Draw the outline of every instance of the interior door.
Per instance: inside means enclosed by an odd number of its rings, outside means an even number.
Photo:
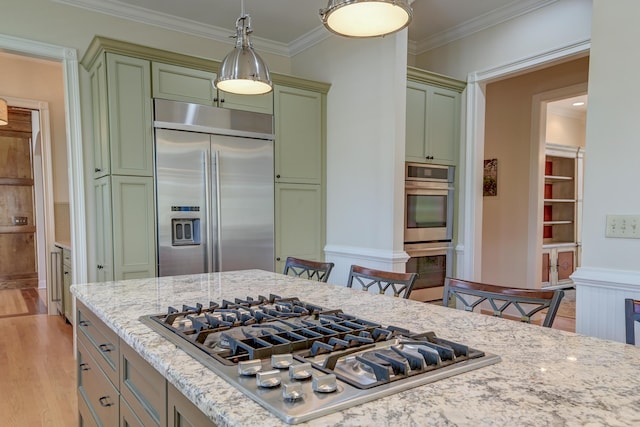
[[[34,212],[34,186],[31,139],[32,132],[30,111],[9,109],[9,124],[0,128],[0,289],[8,289],[38,287],[36,243],[36,226]]]

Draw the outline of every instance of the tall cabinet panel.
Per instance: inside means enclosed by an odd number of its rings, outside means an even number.
[[[147,60],[99,50],[82,62],[88,69],[91,83],[93,114],[93,127],[95,211],[96,231],[92,233],[96,256],[94,271],[96,279],[101,281],[155,276],[155,231],[154,220],[152,110],[151,95],[151,63]]]
[[[324,188],[325,92],[281,85],[274,87],[275,151],[275,183],[276,271],[282,272],[287,257],[291,256],[320,261],[324,259],[323,247],[325,238]]]

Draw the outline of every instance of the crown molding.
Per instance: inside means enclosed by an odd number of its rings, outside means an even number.
[[[558,0],[522,0],[524,1],[513,2],[505,6],[467,21],[415,43],[412,54],[418,55],[460,39],[464,38],[483,30],[531,12],[557,2]]]
[[[235,45],[234,32],[228,29],[204,24],[187,19],[113,1],[95,0],[51,0],[54,2],[70,6],[79,7],[90,11],[104,14],[145,24],[159,27],[232,45]],[[290,57],[290,49],[288,45],[254,36],[250,38],[254,47],[262,52],[283,56]]]

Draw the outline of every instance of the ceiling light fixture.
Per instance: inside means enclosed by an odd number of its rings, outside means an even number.
[[[327,8],[320,10],[321,20],[330,32],[349,37],[361,38],[382,36],[402,30],[410,24],[413,14],[409,0],[329,0]]]
[[[7,101],[3,99],[0,98],[0,126],[9,124],[8,123],[8,110]]]
[[[264,94],[271,92],[273,84],[272,84],[267,66],[254,50],[249,36],[252,32],[250,15],[244,13],[244,0],[241,0],[241,15],[236,22],[236,42],[234,50],[227,55],[222,62],[219,73],[214,82],[215,87],[223,91],[237,94],[254,95]]]

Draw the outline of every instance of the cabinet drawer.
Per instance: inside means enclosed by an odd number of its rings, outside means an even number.
[[[85,399],[85,393],[79,391],[77,396],[78,406],[78,410],[79,414],[78,423],[79,427],[98,427],[93,414],[88,405]]]
[[[120,400],[120,427],[146,427],[144,423],[138,418],[131,408],[127,403],[125,399],[121,395]]]
[[[82,341],[78,341],[78,400],[85,399],[88,407],[93,413],[99,425],[109,426],[113,426],[117,425],[119,416],[119,393],[114,387],[99,367],[97,363],[89,353]]]
[[[92,313],[79,301],[77,301],[77,329],[81,332],[77,334],[78,338],[78,342],[83,342],[98,364],[113,384],[118,384],[119,370],[119,340],[116,334],[110,329]]]
[[[212,421],[195,405],[190,401],[179,391],[171,384],[167,381],[167,398],[168,406],[167,410],[169,417],[169,425],[177,427],[216,427],[216,424]]]
[[[120,392],[144,426],[166,426],[165,393],[165,378],[124,342],[120,341],[121,360],[120,371]]]

